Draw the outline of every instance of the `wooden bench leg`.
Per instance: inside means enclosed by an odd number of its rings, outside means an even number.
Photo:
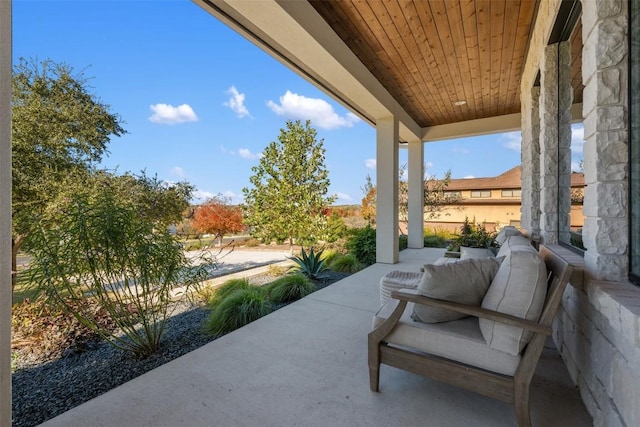
[[[531,427],[530,411],[529,400],[529,384],[519,384],[516,382],[514,386],[514,401],[515,413],[518,427]]]
[[[379,391],[379,380],[380,362],[380,358],[379,343],[370,341],[368,347],[368,361],[369,369],[370,389],[375,392]]]

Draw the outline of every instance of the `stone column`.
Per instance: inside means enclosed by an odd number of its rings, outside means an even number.
[[[558,240],[566,243],[570,243],[571,181],[571,140],[572,136],[571,123],[571,107],[573,103],[573,91],[571,83],[571,47],[569,41],[557,44],[558,54],[558,156],[558,205],[557,209],[558,223]]]
[[[521,98],[522,105],[521,164],[522,171],[521,180],[522,197],[521,202],[521,226],[533,234],[540,235],[540,143],[539,139],[540,131],[540,117],[539,108],[540,86],[532,87],[529,94]]]
[[[626,281],[628,273],[628,153],[628,125],[626,118],[628,111],[627,87],[628,83],[628,51],[626,3],[621,1],[583,1],[583,53],[582,76],[585,87],[583,107],[584,127],[584,169],[586,188],[584,202],[585,225],[583,232],[583,242],[587,250],[585,254],[585,268],[591,278],[619,281]]]
[[[399,157],[398,153],[399,147],[399,126],[397,117],[392,116],[377,120],[376,126],[377,162],[376,177],[377,192],[376,215],[376,262],[392,264],[398,262],[399,257],[398,236],[398,181]]]
[[[424,248],[424,148],[424,143],[419,140],[408,142],[408,248]]]
[[[11,0],[1,0],[0,5],[0,248],[0,312],[0,427],[11,427],[11,411],[12,400],[11,389],[11,316],[12,302],[11,267],[11,216],[11,96],[12,54],[12,22],[11,18],[12,4]]]
[[[541,215],[540,222],[542,238],[544,243],[558,243],[558,110],[558,49],[556,44],[545,47],[544,57],[540,67],[541,77],[541,90],[539,106],[540,120],[540,135],[539,139],[540,145],[540,205]]]

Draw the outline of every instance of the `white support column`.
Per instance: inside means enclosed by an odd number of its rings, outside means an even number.
[[[11,134],[11,111],[12,39],[11,0],[0,0],[0,7],[0,249],[0,304],[0,427],[10,427],[12,414],[11,375],[11,314],[12,304],[11,269]]]
[[[377,120],[376,126],[377,162],[377,176],[376,180],[377,190],[376,217],[376,262],[394,264],[399,260],[398,237],[398,181],[399,157],[398,150],[399,126],[397,117],[393,116]]]
[[[418,140],[408,142],[408,248],[424,248],[424,145],[422,141]]]

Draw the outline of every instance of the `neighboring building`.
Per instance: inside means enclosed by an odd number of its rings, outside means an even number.
[[[509,225],[520,227],[521,203],[521,167],[517,166],[495,177],[452,179],[447,187],[447,193],[455,202],[443,208],[438,219],[428,219],[425,223],[428,227],[445,228],[453,230],[458,229],[466,217],[480,223],[485,223],[486,227],[490,230],[500,226]],[[571,173],[571,186],[572,202],[570,218],[571,218],[571,230],[581,229],[584,223],[584,216],[582,212],[582,202],[584,190],[584,173]]]

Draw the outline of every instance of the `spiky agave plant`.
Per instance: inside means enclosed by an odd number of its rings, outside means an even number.
[[[322,256],[324,249],[322,249],[315,253],[312,247],[307,255],[306,251],[302,247],[301,255],[289,258],[297,264],[291,269],[302,274],[313,280],[318,279],[327,269],[325,262]]]

